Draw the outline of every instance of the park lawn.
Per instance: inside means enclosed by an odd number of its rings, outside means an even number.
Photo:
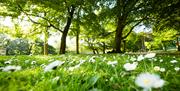
[[[136,91],[143,90],[143,88],[139,87],[135,82],[136,77],[142,73],[158,74],[165,82],[163,86],[158,88],[152,88],[153,91],[180,91],[180,71],[175,70],[175,67],[180,67],[180,57],[168,56],[158,56],[151,58],[146,58],[140,61],[137,61],[137,58],[140,55],[134,55],[114,54],[92,55],[82,55],[64,54],[66,55],[52,56],[54,55],[48,56],[29,56],[25,55],[17,56],[0,56],[0,68],[1,66],[0,75],[0,91]],[[57,60],[64,62],[63,64],[59,66],[54,70],[45,72],[44,67],[50,63],[51,63]],[[13,72],[4,72],[2,68],[9,65],[21,66],[20,70]],[[124,68],[124,64],[128,63],[132,63],[137,62],[138,64],[136,68],[132,71],[128,71]],[[157,66],[161,68],[165,68],[165,71],[156,70],[153,68]]]

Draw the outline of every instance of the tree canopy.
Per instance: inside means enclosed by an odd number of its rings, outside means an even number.
[[[21,15],[21,19],[25,19],[33,24],[32,25],[34,29],[30,29],[36,34],[40,33],[40,34],[44,33],[45,36],[44,43],[47,44],[49,30],[50,31],[60,32],[62,35],[60,40],[61,42],[59,52],[60,54],[64,54],[66,50],[66,36],[71,35],[76,36],[76,43],[77,53],[79,53],[79,38],[86,40],[87,43],[91,43],[94,40],[93,45],[97,44],[103,49],[109,46],[117,53],[121,53],[122,51],[123,41],[127,39],[127,37],[131,34],[135,27],[141,25],[145,25],[146,27],[150,27],[155,31],[160,31],[170,29],[172,28],[179,31],[180,26],[179,22],[180,18],[179,14],[180,10],[180,5],[179,7],[180,2],[177,0],[158,0],[160,1],[154,0],[1,0],[0,3],[1,7],[0,8],[0,15],[4,17],[9,16],[13,19],[18,19]],[[18,33],[17,37],[21,37],[22,34],[21,29],[15,29],[16,33]],[[45,44],[44,47],[48,47]],[[15,26],[18,28],[18,25]]]

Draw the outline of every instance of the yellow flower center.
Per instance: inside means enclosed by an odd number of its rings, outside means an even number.
[[[146,79],[145,78],[143,82],[146,84],[147,84],[151,81],[147,79]]]

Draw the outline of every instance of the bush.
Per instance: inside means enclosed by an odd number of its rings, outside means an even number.
[[[11,40],[7,46],[7,54],[10,55],[26,55],[30,54],[29,45],[28,40],[19,38],[17,39],[16,39],[12,41]]]

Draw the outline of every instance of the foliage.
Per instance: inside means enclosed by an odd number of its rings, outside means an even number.
[[[19,39],[17,39],[10,41],[6,48],[8,56],[9,55],[16,55],[14,54],[18,55],[29,54],[30,52],[29,48],[29,44],[27,40],[18,38]]]
[[[146,42],[146,47],[147,45],[148,49],[152,50],[154,49],[158,49],[161,50],[159,49],[167,50],[167,47],[175,47],[176,43],[172,42],[175,41],[176,41],[176,37],[177,31],[173,29],[167,28],[166,30],[155,32],[152,33],[153,37],[152,35],[153,39],[154,40],[150,42]]]

